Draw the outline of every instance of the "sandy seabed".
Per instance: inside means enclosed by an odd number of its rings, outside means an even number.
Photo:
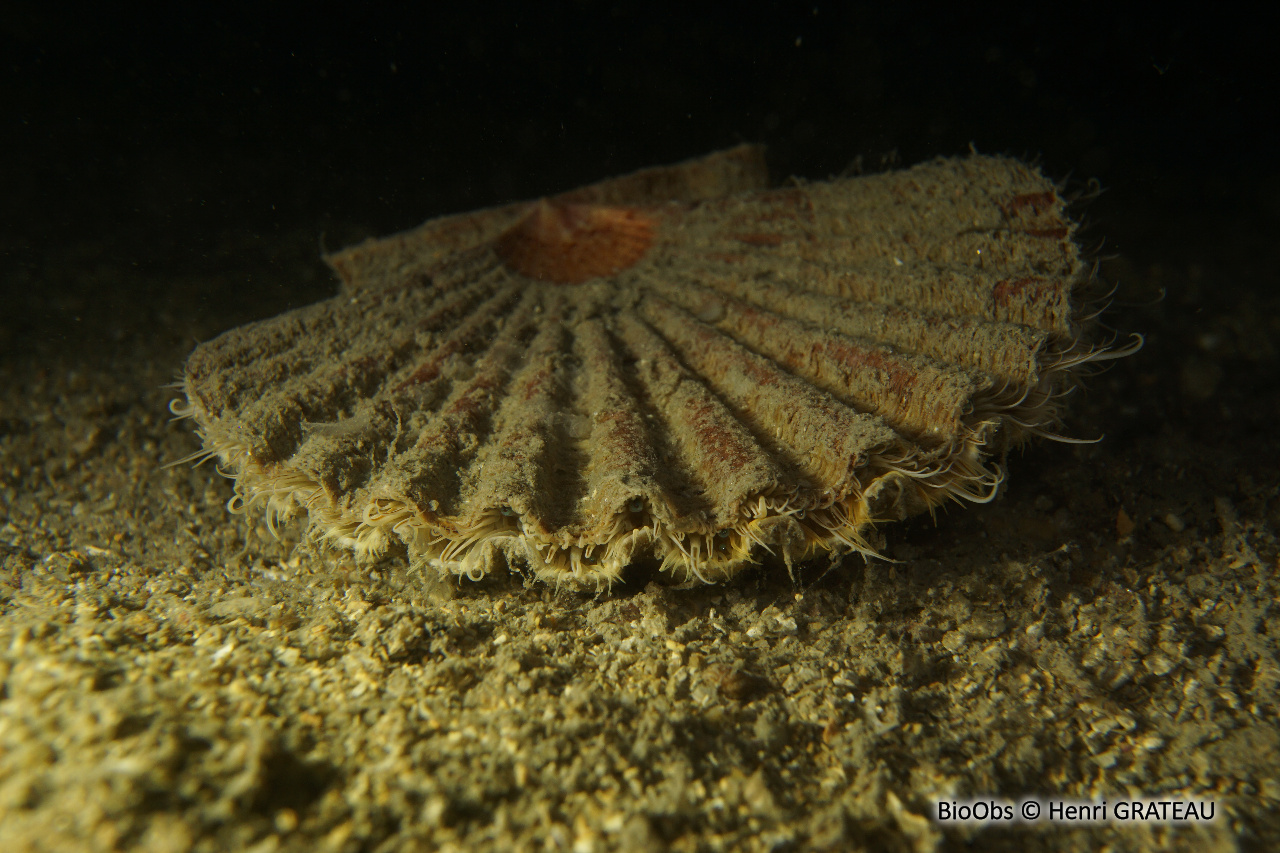
[[[759,567],[728,585],[674,589],[652,573],[594,596],[503,577],[458,585],[412,574],[397,556],[369,569],[307,544],[294,529],[277,541],[261,519],[227,514],[231,485],[209,465],[164,467],[198,448],[188,424],[169,422],[167,388],[196,340],[334,292],[306,227],[294,235],[215,235],[201,263],[137,265],[118,246],[139,235],[73,241],[27,256],[10,278],[22,293],[0,335],[0,833],[5,851],[792,850],[1260,850],[1280,848],[1280,571],[1276,297],[1235,285],[1242,274],[1209,247],[1198,262],[1158,246],[1108,262],[1103,274],[1122,283],[1111,323],[1148,334],[1148,347],[1092,381],[1066,425],[1073,435],[1108,434],[1099,445],[1039,445],[1008,460],[1009,484],[996,502],[885,528],[887,561]],[[940,823],[936,802],[1027,799],[1109,802],[1107,822]],[[1215,804],[1214,821],[1118,821],[1114,804],[1138,798]]]

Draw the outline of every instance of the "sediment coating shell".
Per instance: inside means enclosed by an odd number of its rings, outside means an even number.
[[[937,160],[898,172],[768,189],[761,148],[743,146],[674,166],[646,170],[544,200],[447,217],[327,257],[345,285],[333,299],[227,332],[191,354],[175,412],[193,417],[206,448],[237,481],[232,508],[266,511],[270,523],[305,511],[314,534],[368,558],[402,542],[414,564],[478,579],[505,561],[555,583],[606,584],[646,553],[682,579],[723,580],[770,551],[789,562],[828,550],[869,552],[868,528],[956,499],[987,501],[1003,479],[997,460],[1008,446],[1053,430],[1077,365],[1103,356],[1081,343],[1075,293],[1088,279],[1059,190],[1034,168],[1012,159],[982,156]]]

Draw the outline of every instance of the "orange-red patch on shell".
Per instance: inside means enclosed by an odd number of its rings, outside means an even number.
[[[636,209],[585,204],[557,204],[544,200],[537,203],[525,217],[497,238],[495,245],[496,252],[510,269],[528,277],[561,284],[578,284],[593,278],[615,274],[630,267],[640,260],[653,242],[655,222]]]

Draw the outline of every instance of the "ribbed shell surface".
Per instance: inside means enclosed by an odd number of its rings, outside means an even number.
[[[274,517],[306,512],[316,534],[367,557],[403,542],[414,563],[477,578],[504,561],[556,582],[607,583],[646,553],[683,578],[723,579],[770,551],[789,561],[830,549],[871,551],[865,535],[872,524],[929,508],[948,498],[987,499],[1003,477],[991,457],[1018,440],[1053,428],[1074,365],[1088,358],[1073,321],[1073,290],[1088,279],[1061,196],[1037,170],[1015,160],[979,156],[930,162],[905,171],[768,189],[760,149],[745,146],[672,167],[647,170],[546,200],[437,219],[409,232],[358,246],[327,259],[345,282],[335,298],[231,331],[195,349],[185,369],[185,399],[174,410],[194,418],[205,445],[237,479],[237,506],[260,507]]]

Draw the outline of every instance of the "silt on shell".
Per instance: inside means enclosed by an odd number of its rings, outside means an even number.
[[[743,146],[672,166],[648,169],[546,199],[434,219],[416,229],[327,256],[344,285],[335,298],[227,332],[193,351],[174,412],[193,418],[205,447],[235,479],[234,511],[265,511],[270,523],[305,512],[313,535],[367,559],[404,546],[412,564],[477,579],[505,562],[557,583],[606,585],[646,553],[680,579],[723,580],[770,552],[790,563],[826,551],[870,552],[870,527],[932,508],[949,499],[989,501],[1001,483],[1003,451],[1037,434],[1052,434],[1079,365],[1115,354],[1083,344],[1078,292],[1090,280],[1059,190],[1034,168],[1012,159],[981,156],[935,160],[904,171],[769,189],[761,147]]]

